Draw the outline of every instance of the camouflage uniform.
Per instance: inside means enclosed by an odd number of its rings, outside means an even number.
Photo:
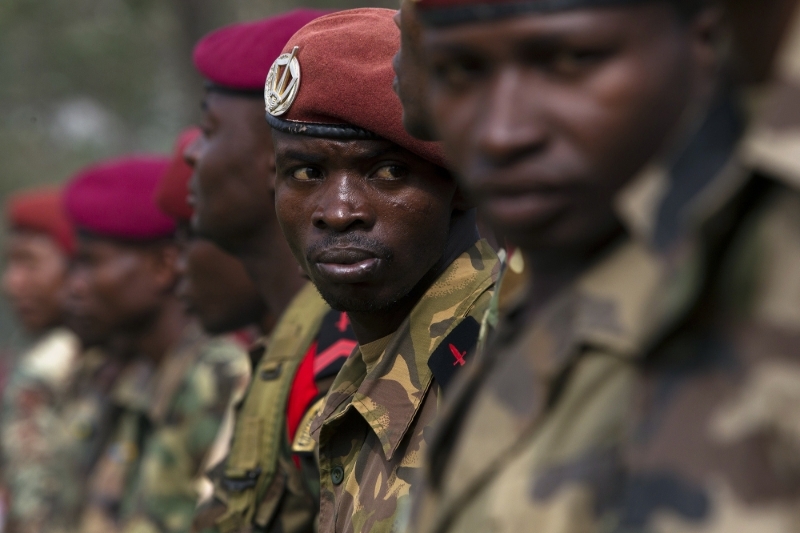
[[[488,352],[460,384],[426,459],[423,489],[415,501],[409,531],[420,533],[465,531],[612,532],[791,532],[800,530],[800,435],[796,418],[800,408],[800,159],[800,98],[800,56],[788,55],[780,81],[770,87],[767,105],[742,141],[737,115],[726,99],[714,106],[686,149],[668,165],[648,169],[620,199],[633,237],[607,254],[534,319],[524,317],[524,306],[506,318]]]
[[[226,339],[208,339],[195,324],[187,328],[180,344],[168,354],[156,370],[148,361],[138,361],[129,365],[115,385],[112,395],[112,418],[118,421],[91,473],[88,502],[84,513],[81,531],[88,533],[121,531],[126,533],[187,532],[197,503],[203,477],[211,459],[220,455],[215,446],[227,447],[227,442],[218,438],[219,431],[234,402],[241,397],[249,379],[249,362],[246,353],[235,343]]]
[[[499,267],[497,256],[485,241],[480,241],[455,260],[428,290],[396,332],[386,338],[359,347],[343,366],[330,391],[321,414],[312,424],[312,432],[319,441],[321,496],[319,530],[326,533],[397,532],[413,487],[412,481],[417,473],[439,410],[440,395],[477,341],[480,325],[491,299]]]
[[[354,334],[345,314],[330,309],[311,284],[307,284],[292,301],[273,331],[254,373],[254,379],[244,401],[238,410],[231,452],[225,463],[218,469],[213,499],[200,508],[193,524],[193,531],[218,531],[222,533],[252,531],[271,531],[283,533],[307,533],[314,530],[319,507],[319,473],[315,455],[316,446],[309,434],[310,423],[335,376],[356,345]]]
[[[70,474],[70,465],[61,463],[60,454],[65,443],[62,410],[79,357],[79,340],[66,329],[58,329],[49,333],[26,353],[22,356],[13,373],[5,392],[2,427],[3,467],[5,482],[11,496],[9,530],[24,532],[55,532],[68,530],[67,518],[80,502],[80,497],[73,484],[75,480]]]

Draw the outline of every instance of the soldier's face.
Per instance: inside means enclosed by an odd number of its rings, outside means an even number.
[[[413,291],[441,259],[448,240],[456,189],[452,179],[443,175],[440,169],[388,141],[334,141],[273,132],[276,152],[276,211],[283,231],[295,256],[329,304],[341,311],[364,312],[390,309]]]
[[[166,245],[138,246],[121,244],[105,239],[81,237],[69,279],[69,307],[70,319],[80,337],[88,338],[93,345],[107,342],[116,334],[135,334],[156,316],[166,296],[173,292],[176,280],[175,263],[177,253],[169,253]]]
[[[421,38],[421,27],[412,0],[402,0],[401,8],[394,17],[395,22],[401,31],[401,46],[394,58],[393,65],[396,75],[393,87],[403,105],[403,120],[405,129],[417,138],[425,140],[436,140],[427,105],[426,93],[427,87],[427,73],[423,66],[423,53]]]
[[[225,252],[210,241],[195,236],[186,228],[181,228],[177,240],[180,252],[179,271],[181,278],[177,291],[178,295],[187,307],[187,311],[197,316],[205,330],[212,334],[228,333],[247,326],[260,324],[266,311],[265,306],[254,284],[247,274],[241,262],[235,257]]]
[[[60,324],[64,315],[62,292],[63,285],[66,278],[68,262],[66,256],[50,237],[38,232],[19,231],[13,233],[9,238],[6,250],[6,267],[2,277],[2,287],[5,294],[9,299],[17,317],[28,332],[34,334],[39,333]]]
[[[212,91],[207,94],[203,102],[203,115],[200,125],[204,134],[187,148],[184,155],[187,161],[195,169],[190,185],[190,199],[195,209],[194,227],[199,234],[226,248],[233,242],[247,237],[260,230],[275,217],[267,207],[273,205],[273,157],[269,126],[264,119],[263,101],[259,99],[224,95]]]
[[[424,30],[430,80],[430,103],[438,131],[466,191],[489,221],[504,235],[527,251],[583,254],[606,241],[621,229],[612,205],[617,193],[662,147],[691,103],[710,97],[715,80],[716,58],[709,28],[715,18],[699,17],[691,23],[680,19],[667,2],[654,2],[634,7],[578,10],[546,15],[531,15],[492,22]]]

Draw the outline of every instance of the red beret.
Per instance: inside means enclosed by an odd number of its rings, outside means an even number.
[[[266,97],[268,122],[274,129],[289,133],[328,138],[349,139],[366,139],[378,137],[388,140],[440,166],[446,166],[440,144],[417,140],[407,133],[402,123],[402,106],[392,87],[394,76],[392,60],[400,45],[400,33],[393,20],[396,11],[376,8],[364,8],[338,12],[314,20],[294,35],[284,49],[284,54],[274,63],[267,80]],[[290,73],[284,78],[286,61],[295,48]],[[287,89],[280,87],[282,79]]]
[[[169,166],[170,158],[159,156],[131,156],[102,162],[81,171],[70,180],[65,191],[65,204],[67,213],[77,228],[99,236],[123,240],[144,241],[161,239],[171,236],[175,229],[175,221],[159,210],[154,201],[154,195],[157,184]]]
[[[202,133],[199,128],[193,127],[182,132],[177,140],[169,166],[158,184],[155,195],[156,204],[167,215],[178,220],[191,220],[194,210],[188,201],[188,185],[193,173],[193,168],[185,161],[183,154],[187,147],[199,137]]]
[[[549,13],[575,9],[582,9],[642,3],[650,0],[415,0],[421,21],[427,25],[436,26],[445,26],[471,22],[489,21],[503,18],[507,18],[528,13]]]
[[[225,88],[240,91],[261,93],[269,69],[291,36],[310,21],[331,12],[326,10],[298,9],[281,15],[253,22],[233,24],[217,30],[207,35],[196,45],[193,55],[195,66],[203,76],[213,84]]]
[[[61,190],[54,188],[33,189],[12,195],[7,204],[7,213],[9,225],[15,229],[31,230],[47,234],[56,242],[65,253],[72,254],[75,248],[74,230],[63,208],[63,198]]]

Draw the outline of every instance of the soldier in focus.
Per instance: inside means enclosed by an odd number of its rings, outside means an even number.
[[[237,414],[230,454],[215,478],[214,498],[199,508],[192,530],[198,531],[236,532],[241,531],[312,532],[319,507],[319,485],[313,444],[307,429],[333,379],[356,343],[346,314],[331,310],[304,278],[283,237],[274,210],[274,157],[270,129],[264,120],[263,87],[270,66],[292,34],[324,11],[299,10],[252,23],[237,24],[215,31],[197,43],[194,54],[195,65],[207,81],[201,125],[204,134],[186,149],[186,158],[196,171],[190,186],[195,210],[193,223],[197,237],[210,240],[242,261],[264,300],[268,313],[277,319],[274,329],[252,349],[252,359],[258,362],[254,369],[253,382]],[[315,473],[304,478],[301,474],[301,466]]]
[[[499,265],[492,248],[478,237],[474,209],[466,202],[446,168],[439,144],[416,140],[403,129],[401,105],[392,91],[392,60],[401,40],[390,9],[358,9],[331,14],[311,22],[291,38],[267,77],[267,119],[272,128],[276,161],[276,212],[293,253],[331,308],[348,312],[359,344],[336,377],[318,417],[311,423],[311,434],[318,444],[321,491],[319,532],[394,532],[415,487],[414,481],[445,391],[478,339],[479,324],[490,302]]]
[[[154,200],[155,187],[167,168],[169,159],[152,156],[138,156],[102,162],[80,172],[70,182],[64,195],[67,212],[80,234],[74,269],[75,311],[83,323],[91,324],[97,337],[121,336],[126,339],[125,368],[114,383],[106,420],[113,420],[91,469],[87,500],[80,531],[90,532],[187,531],[198,499],[200,482],[223,418],[235,393],[242,389],[250,368],[245,354],[237,345],[222,339],[208,339],[188,316],[176,295],[178,251],[174,243],[175,222],[157,209]]]
[[[7,209],[10,232],[7,248],[7,265],[2,278],[3,290],[26,333],[34,339],[34,343],[19,359],[4,394],[2,418],[2,458],[3,482],[11,497],[7,530],[11,532],[63,532],[80,501],[81,493],[72,485],[73,477],[68,475],[68,466],[59,464],[59,448],[63,443],[62,404],[70,386],[81,348],[79,339],[65,327],[66,316],[64,294],[70,260],[75,248],[73,229],[63,210],[60,189],[25,190],[9,199]]]

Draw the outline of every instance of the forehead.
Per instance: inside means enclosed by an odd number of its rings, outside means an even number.
[[[669,27],[671,23],[678,20],[674,9],[666,2],[650,2],[641,5],[578,9],[543,14],[536,13],[484,22],[477,22],[441,27],[425,27],[423,37],[425,45],[436,51],[457,51],[466,47],[477,46],[497,49],[522,48],[541,45],[557,45],[562,42],[580,39],[609,39],[620,38],[623,34],[644,35],[653,29]],[[462,48],[453,48],[454,44]]]

